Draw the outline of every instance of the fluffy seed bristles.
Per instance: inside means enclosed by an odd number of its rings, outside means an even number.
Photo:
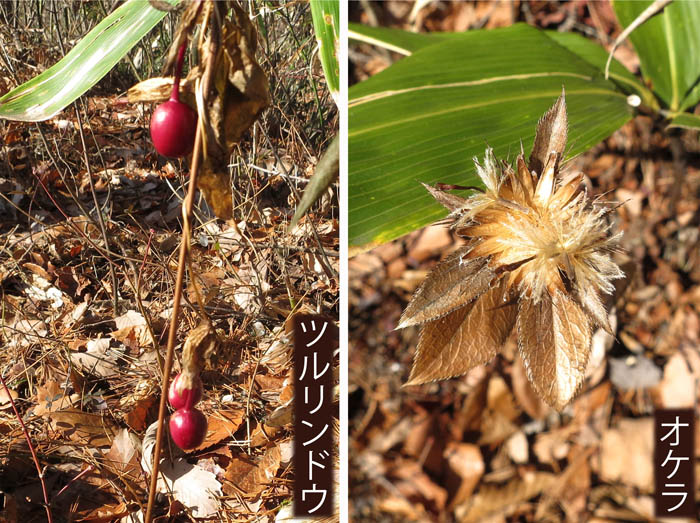
[[[417,384],[462,374],[475,365],[486,361],[499,351],[515,326],[519,350],[533,387],[549,404],[561,409],[571,400],[582,383],[589,355],[592,325],[598,325],[611,332],[600,294],[613,292],[612,280],[624,276],[611,257],[618,237],[613,235],[605,218],[610,209],[603,204],[589,199],[585,191],[580,190],[582,174],[561,177],[559,170],[567,133],[566,105],[563,94],[539,122],[532,152],[527,165],[523,153],[517,158],[515,167],[498,163],[489,147],[482,164],[475,160],[477,173],[485,184],[485,190],[466,199],[428,187],[432,195],[450,210],[454,229],[469,240],[468,246],[441,263],[418,290],[403,315],[399,327],[424,323],[409,384]]]

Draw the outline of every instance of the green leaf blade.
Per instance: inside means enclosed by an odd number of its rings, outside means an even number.
[[[372,27],[352,22],[348,22],[348,33],[349,39],[367,43],[402,54],[407,56],[429,45],[441,42],[454,37],[459,37],[460,33],[415,33],[392,28]]]
[[[629,119],[632,113],[625,96],[594,67],[554,42],[538,30],[522,25],[499,30],[468,32],[458,38],[421,49],[365,82],[352,87],[349,94],[349,242],[358,251],[393,239],[444,216],[444,211],[427,193],[419,182],[479,185],[471,157],[482,157],[487,144],[493,147],[497,157],[513,159],[519,150],[521,138],[528,153],[534,137],[537,120],[552,105],[565,85],[570,123],[570,155],[578,154],[607,136]]]
[[[319,45],[319,53],[328,87],[334,100],[338,103],[339,89],[339,64],[338,60],[340,27],[339,0],[311,0],[310,5],[316,38]]]
[[[675,1],[665,7],[664,11],[645,22],[630,34],[629,38],[638,53],[643,76],[651,82],[654,91],[672,111],[682,110],[698,102],[700,90],[694,88],[700,76],[700,34],[697,29],[700,25],[700,2],[690,1]],[[633,22],[638,15],[651,4],[652,0],[614,1],[613,6],[621,26],[626,27]]]
[[[548,30],[544,32],[556,42],[594,66],[600,71],[604,72],[609,52],[595,42],[575,33]],[[658,103],[654,95],[642,82],[617,60],[613,59],[610,66],[610,79],[618,85],[620,89],[629,94],[637,94],[641,98],[643,103],[654,110],[658,110]]]
[[[142,0],[129,0],[104,19],[94,28],[61,60],[53,66],[29,81],[0,97],[0,118],[33,122],[46,120],[54,116],[103,78],[122,57],[168,13],[154,8]],[[171,0],[170,3],[176,4],[181,0]]]
[[[668,128],[682,128],[696,130],[700,130],[700,116],[688,113],[681,113],[671,118]]]

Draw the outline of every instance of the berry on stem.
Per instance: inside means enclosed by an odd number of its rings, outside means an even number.
[[[201,379],[197,376],[192,377],[191,375],[179,372],[171,382],[168,395],[169,402],[173,409],[191,408],[201,400],[203,385]]]
[[[206,418],[202,412],[196,409],[183,408],[172,414],[169,423],[169,427],[171,436],[176,445],[184,450],[188,450],[197,447],[203,442],[207,432],[207,422]]]
[[[157,151],[164,156],[176,158],[188,155],[193,149],[197,123],[197,113],[189,106],[179,100],[179,86],[186,46],[186,39],[181,45],[178,51],[178,57],[174,76],[173,87],[170,99],[157,107],[152,116],[150,130],[152,141]]]

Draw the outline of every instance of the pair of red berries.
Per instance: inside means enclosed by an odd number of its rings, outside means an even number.
[[[182,383],[184,374],[180,373],[173,380],[169,388],[168,398],[171,406],[176,410],[171,416],[169,423],[170,434],[173,440],[181,449],[186,450],[198,447],[204,440],[207,430],[207,420],[201,411],[193,407],[202,398],[202,383],[199,376],[194,377],[189,385]]]

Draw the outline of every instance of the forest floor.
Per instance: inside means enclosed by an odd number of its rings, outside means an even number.
[[[41,469],[54,521],[143,521],[161,382],[161,363],[165,350],[182,229],[182,202],[187,187],[188,161],[167,161],[153,150],[148,130],[152,104],[128,104],[124,92],[141,79],[157,76],[178,18],[169,14],[117,67],[77,102],[46,122],[34,123],[0,121],[0,372],[8,388],[0,387],[0,521],[46,521],[42,488],[25,435],[7,395],[13,397]],[[186,276],[176,357],[188,332],[201,321],[193,281],[204,296],[205,308],[222,342],[215,359],[203,374],[204,398],[198,406],[208,418],[209,429],[204,443],[184,456],[175,446],[168,446],[170,482],[160,485],[155,514],[171,521],[205,517],[223,521],[272,521],[291,500],[291,341],[289,319],[293,311],[338,316],[338,186],[333,186],[292,231],[286,231],[298,201],[321,155],[338,130],[338,117],[314,50],[316,43],[308,4],[290,3],[252,13],[261,35],[258,60],[269,79],[272,103],[238,146],[229,168],[234,199],[234,220],[217,221],[203,199],[196,200],[191,245],[192,272]],[[108,12],[110,2],[71,2],[55,4],[20,2],[0,5],[0,93],[4,94],[52,65]],[[86,148],[83,152],[77,113],[82,119]],[[102,233],[96,213],[102,213],[106,230]]]
[[[499,357],[459,378],[421,386],[405,387],[418,339],[418,328],[394,329],[413,292],[437,262],[463,244],[443,225],[431,226],[349,260],[350,511],[353,521],[648,521],[654,519],[653,418],[654,408],[697,404],[700,361],[700,145],[697,132],[667,133],[662,122],[639,116],[597,146],[569,162],[565,169],[585,172],[591,193],[620,203],[613,217],[615,230],[622,231],[620,263],[625,273],[609,306],[615,337],[602,332],[595,333],[588,376],[581,393],[561,414],[546,405],[533,393],[512,337]],[[351,6],[351,21],[415,30],[450,31],[507,26],[519,21],[550,29],[576,30],[609,46],[620,30],[608,2],[435,2],[411,16],[411,4],[391,1]],[[392,57],[363,44],[351,46],[350,82],[360,81],[389,65]],[[639,69],[631,47],[623,47],[617,55],[633,72]]]

